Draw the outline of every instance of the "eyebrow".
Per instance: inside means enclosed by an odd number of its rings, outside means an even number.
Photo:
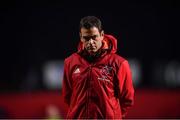
[[[81,36],[85,39],[88,39],[93,38],[99,36],[97,35],[93,35],[91,36]]]

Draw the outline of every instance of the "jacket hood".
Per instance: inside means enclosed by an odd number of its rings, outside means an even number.
[[[110,53],[116,53],[117,49],[117,39],[111,35],[105,34],[104,37],[103,42],[102,40],[103,44],[103,45],[101,49],[106,49],[110,51]],[[84,50],[84,47],[82,42],[80,41],[78,45],[78,52],[82,52],[80,51]]]

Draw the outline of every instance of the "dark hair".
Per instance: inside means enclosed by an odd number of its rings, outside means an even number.
[[[82,28],[89,29],[93,27],[99,28],[98,29],[101,33],[102,29],[102,25],[100,19],[94,16],[85,16],[87,17],[83,17],[80,22],[80,30]]]

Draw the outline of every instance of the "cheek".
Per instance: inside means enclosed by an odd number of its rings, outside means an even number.
[[[88,47],[90,45],[88,43],[84,43],[84,47]]]
[[[102,45],[102,41],[99,41],[95,44],[99,47],[103,46]]]

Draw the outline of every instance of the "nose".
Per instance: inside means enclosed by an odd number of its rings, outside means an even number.
[[[91,44],[93,44],[93,42],[94,42],[92,38],[89,40],[90,45]]]

